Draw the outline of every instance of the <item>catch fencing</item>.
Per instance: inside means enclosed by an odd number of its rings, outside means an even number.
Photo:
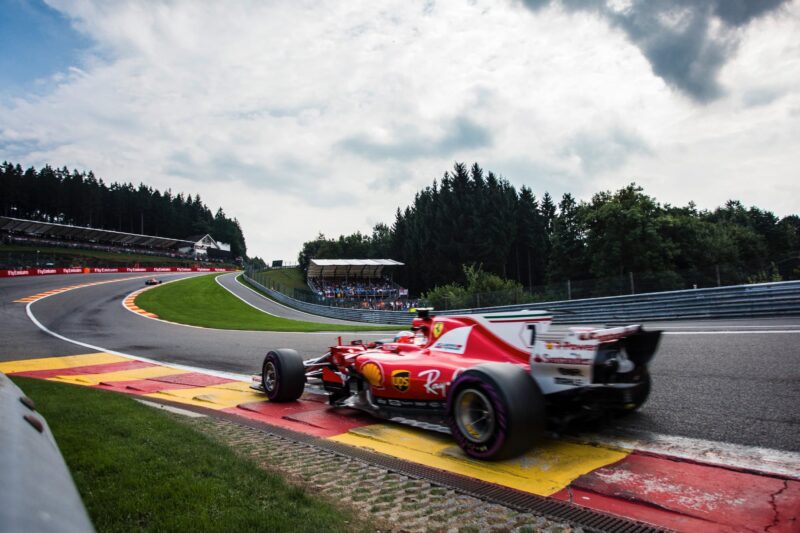
[[[787,281],[733,286],[581,299],[441,311],[435,311],[440,315],[448,315],[511,311],[529,309],[546,309],[554,313],[556,323],[570,324],[581,323],[604,323],[664,320],[800,316],[800,281]],[[370,323],[408,325],[415,316],[408,312],[368,310],[331,307],[297,300],[277,291],[269,289],[244,273],[245,279],[274,299],[293,308],[325,317]]]
[[[0,270],[0,278],[9,277],[23,277],[49,275],[82,274],[99,273],[158,273],[181,272],[229,272],[236,269],[213,267],[72,267],[68,268],[41,268],[6,270]]]

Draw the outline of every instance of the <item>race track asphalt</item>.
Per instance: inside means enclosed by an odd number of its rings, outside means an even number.
[[[619,428],[800,452],[800,347],[800,317],[776,319],[669,322],[645,326],[666,331],[651,367],[654,391],[643,409],[605,430],[612,432]],[[44,327],[64,337],[100,348],[172,363],[245,374],[257,371],[267,348],[292,347],[307,357],[323,353],[341,333],[292,333],[209,330],[165,323],[134,314],[121,306],[122,298],[144,285],[143,275],[95,274],[11,279],[0,279],[0,361],[27,358],[88,353],[96,350],[57,339],[38,328],[26,314],[26,305],[12,301],[51,289],[82,283],[128,278],[124,281],[87,287],[58,294],[30,304],[30,311]],[[345,342],[355,338],[374,339],[389,336],[388,332],[341,334]],[[188,276],[187,274],[156,276],[165,280]],[[277,315],[286,311],[282,306],[269,307]]]
[[[306,321],[328,324],[351,325],[363,326],[363,323],[342,320],[314,315],[288,307],[280,303],[265,297],[241,283],[235,279],[242,274],[236,273],[220,275],[217,279],[218,283],[251,305],[258,308],[266,313],[295,320]]]

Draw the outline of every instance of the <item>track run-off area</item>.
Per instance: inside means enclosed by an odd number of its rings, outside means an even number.
[[[320,356],[337,338],[373,340],[390,336],[385,332],[327,332],[301,333],[215,330],[170,323],[136,310],[131,294],[143,288],[147,275],[95,274],[0,279],[0,371],[107,389],[234,414],[480,480],[680,530],[742,530],[797,531],[800,512],[800,348],[800,318],[649,323],[645,327],[666,332],[651,366],[652,395],[641,411],[623,419],[555,438],[514,461],[484,464],[466,459],[445,435],[380,422],[360,414],[329,412],[321,398],[308,397],[295,405],[271,405],[242,382],[258,371],[265,351],[275,348],[295,348],[305,357]],[[266,313],[298,320],[329,322],[266,299],[238,282],[235,273],[220,275],[216,281],[246,303]],[[156,275],[166,283],[196,274]],[[639,504],[639,511],[623,504],[632,501]]]

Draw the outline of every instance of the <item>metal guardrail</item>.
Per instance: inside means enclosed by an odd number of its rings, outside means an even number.
[[[407,311],[386,311],[364,310],[333,307],[296,300],[278,291],[268,288],[249,276],[246,271],[242,274],[249,283],[258,288],[275,300],[290,307],[313,314],[331,318],[377,324],[391,324],[406,325],[411,323],[413,315]]]
[[[698,319],[791,316],[800,316],[800,281],[791,281],[701,289],[694,289],[633,295],[538,303],[454,311],[454,314],[544,308],[555,311],[557,321],[563,323]]]
[[[556,323],[568,324],[583,323],[605,323],[621,321],[650,321],[661,320],[800,316],[800,281],[789,281],[757,284],[651,293],[572,300],[532,303],[483,308],[437,311],[441,315],[448,315],[511,311],[526,309],[546,309],[554,311]],[[299,301],[284,294],[266,287],[245,274],[245,278],[272,298],[288,306],[310,313],[331,318],[379,324],[408,325],[414,316],[407,312],[366,310],[339,308]]]
[[[32,401],[4,374],[0,372],[0,480],[0,531],[82,533],[95,531],[53,436],[45,420],[35,409]]]

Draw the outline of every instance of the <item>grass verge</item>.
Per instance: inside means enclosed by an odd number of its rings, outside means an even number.
[[[238,283],[254,291],[262,296],[279,304],[284,305],[273,298],[258,286],[254,285],[247,280],[242,273],[242,275],[237,275],[235,279]]]
[[[251,307],[232,295],[215,281],[215,274],[190,278],[170,283],[144,292],[136,298],[136,305],[157,315],[162,319],[185,324],[223,329],[242,330],[308,332],[319,331],[384,331],[397,330],[397,326],[354,326],[297,321],[266,314]]]
[[[255,279],[266,286],[268,286],[272,283],[280,286],[285,290],[299,289],[307,291],[310,290],[304,279],[302,270],[299,268],[284,268],[280,269],[274,269],[257,272],[253,275]]]
[[[258,468],[256,464],[236,456],[232,450],[183,424],[170,415],[139,404],[129,397],[110,392],[26,378],[14,378],[15,382],[32,398],[50,425],[97,531],[351,531],[355,527],[361,529],[350,514],[285,483],[282,478]]]

